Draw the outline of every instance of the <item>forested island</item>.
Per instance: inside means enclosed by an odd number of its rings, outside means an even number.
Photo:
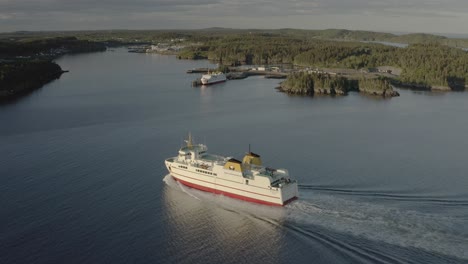
[[[296,72],[300,71],[308,73],[307,77],[292,73],[281,87],[283,91],[290,93],[311,94],[346,94],[350,91],[359,91],[365,93],[386,96],[397,96],[391,85],[421,90],[465,90],[468,76],[468,39],[458,39],[428,34],[412,34],[398,35],[387,33],[333,29],[325,30],[309,30],[287,29],[267,30],[211,28],[199,30],[122,30],[0,33],[0,90],[11,92],[14,83],[21,79],[17,73],[24,72],[25,65],[30,63],[29,68],[39,67],[41,59],[52,63],[54,58],[65,53],[104,50],[106,46],[146,45],[146,47],[177,47],[170,52],[181,59],[207,59],[225,66],[252,65],[287,65]],[[306,79],[312,80],[313,86],[310,82],[297,81]],[[340,74],[348,70],[353,74]],[[318,69],[323,73],[311,72]],[[341,69],[327,71],[321,69]],[[394,47],[388,43],[397,43]]]
[[[84,40],[79,40],[74,37],[57,37],[51,38],[27,40],[18,40],[10,39],[0,41],[0,100],[4,100],[16,97],[34,90],[51,81],[59,77],[64,72],[59,65],[52,61],[57,57],[65,54],[98,51],[102,51],[106,49],[105,44]]]
[[[290,74],[285,81],[281,83],[279,90],[290,94],[309,95],[346,95],[349,91],[361,92],[365,94],[387,97],[392,97],[399,96],[398,92],[394,91],[388,79],[383,77],[369,79],[371,78],[350,79],[343,77],[320,73],[315,73],[299,72]]]

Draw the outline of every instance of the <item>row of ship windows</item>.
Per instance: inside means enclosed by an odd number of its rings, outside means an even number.
[[[213,173],[197,169],[195,170],[198,172],[200,172],[206,174],[217,176],[217,174],[215,173]],[[186,167],[188,166],[178,165],[178,167],[184,169],[188,169],[188,167]]]
[[[198,172],[200,172],[205,174],[217,176],[217,174],[215,173],[213,173],[201,170],[197,169],[195,170]]]

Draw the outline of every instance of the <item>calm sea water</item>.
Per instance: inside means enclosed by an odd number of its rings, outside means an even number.
[[[187,68],[213,66],[205,61],[181,61],[169,56],[126,53],[125,48],[107,52],[63,57],[56,62],[69,71],[59,79],[28,96],[10,104],[0,106],[0,263],[468,263],[468,161],[468,93],[434,93],[399,91],[402,97],[384,100],[354,94],[344,97],[292,97],[276,92],[277,81],[254,77],[208,87],[191,87],[190,82],[197,76],[185,74]],[[261,206],[197,191],[180,185],[168,176],[162,160],[175,155],[189,130],[199,142],[206,143],[213,153],[241,158],[250,143],[254,152],[262,155],[265,164],[288,169],[300,184],[300,199],[283,208]]]

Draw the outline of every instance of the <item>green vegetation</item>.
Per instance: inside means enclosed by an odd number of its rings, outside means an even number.
[[[436,44],[416,44],[404,49],[399,49],[394,53],[395,57],[389,57],[394,54],[388,54],[387,56],[392,65],[399,65],[403,70],[400,81],[404,83],[413,84],[421,86],[447,86],[456,89],[464,89],[465,84],[465,80],[468,80],[468,52],[458,49]]]
[[[366,93],[364,94],[376,95],[386,97],[390,97],[399,96],[399,93],[393,90],[392,86],[390,85],[390,81],[386,78],[376,78],[372,79],[368,78],[360,78],[358,81],[359,92]]]
[[[437,43],[441,44],[449,40],[447,37],[421,33],[417,33],[413,34],[409,34],[398,36],[393,36],[386,40],[392,42],[399,43],[414,44],[433,43]],[[449,43],[451,42],[446,42]]]
[[[47,55],[54,56],[60,55],[63,53],[74,53],[94,51],[104,51],[106,48],[104,44],[95,42],[91,42],[87,40],[79,40],[74,37],[59,37],[57,38],[50,38],[35,40],[11,41],[0,41],[0,57],[29,56]]]
[[[39,87],[48,82],[59,77],[63,72],[60,66],[48,60],[35,60],[29,61],[23,60],[25,61],[19,61],[3,63],[0,64],[0,99],[15,96],[22,93],[25,93]]]
[[[207,59],[206,53],[200,50],[194,49],[186,49],[178,53],[177,57],[180,59],[190,59],[194,60],[199,59]]]
[[[51,61],[64,54],[71,53],[98,51],[106,50],[105,44],[93,42],[86,40],[79,40],[74,37],[59,37],[57,38],[33,39],[10,40],[12,39],[0,41],[0,99],[12,97],[32,90],[40,87],[44,84],[59,77],[63,72],[60,66]]]
[[[297,72],[299,73],[294,73],[289,75],[286,80],[281,83],[281,90],[290,94],[310,95],[314,94],[314,75],[303,73],[305,72]]]
[[[398,96],[399,94],[395,92],[386,78],[377,78],[371,79],[362,77],[358,80],[352,80],[339,76],[332,76],[328,74],[321,74],[301,72],[297,72],[289,75],[285,81],[281,83],[281,91],[291,94],[312,95],[317,94],[340,95],[344,95],[351,91],[358,91],[367,94],[388,97]]]

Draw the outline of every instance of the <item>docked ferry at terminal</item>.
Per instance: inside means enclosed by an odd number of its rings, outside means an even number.
[[[207,146],[203,144],[194,144],[190,135],[186,145],[179,150],[178,156],[166,159],[165,164],[172,177],[184,185],[200,190],[251,202],[269,205],[282,206],[298,198],[298,184],[296,180],[290,178],[287,169],[276,169],[263,166],[260,156],[250,151],[245,155],[242,161],[229,157],[220,156],[207,153]]]
[[[201,79],[201,83],[204,85],[208,85],[223,82],[225,82],[227,79],[225,74],[221,72],[216,72],[218,73],[210,73],[202,75]]]

